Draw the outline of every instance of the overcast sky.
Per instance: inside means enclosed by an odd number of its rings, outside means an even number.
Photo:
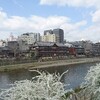
[[[100,41],[100,0],[0,0],[0,39],[6,39],[12,32],[14,36],[17,36],[23,33],[24,32],[40,32],[42,36],[44,30],[52,29],[57,28],[61,28],[64,30],[65,38],[68,41],[84,40],[88,40],[95,41],[95,42]]]

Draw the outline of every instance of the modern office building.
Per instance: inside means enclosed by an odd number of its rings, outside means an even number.
[[[59,29],[49,30],[45,30],[44,32],[44,36],[42,36],[42,41],[47,42],[51,42],[64,43],[64,31],[63,30],[58,28]]]
[[[53,34],[53,31],[51,30],[45,30],[44,33],[44,35],[51,34]]]
[[[32,44],[37,41],[40,41],[40,33],[26,33],[22,34],[22,35],[18,37],[18,41],[23,40],[24,42],[25,40],[27,44]]]
[[[63,43],[64,41],[64,31],[62,29],[58,28],[57,29],[53,29],[53,34],[55,34],[57,38],[57,42],[59,43]]]

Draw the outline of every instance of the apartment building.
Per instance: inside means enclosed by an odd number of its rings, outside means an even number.
[[[18,41],[22,40],[23,41],[24,41],[28,44],[32,44],[37,41],[40,41],[40,33],[26,33],[22,34],[22,35],[18,37]]]
[[[57,36],[54,34],[47,34],[43,36],[42,37],[42,41],[45,42],[57,42]]]

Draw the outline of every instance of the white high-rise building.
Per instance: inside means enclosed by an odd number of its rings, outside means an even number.
[[[57,42],[57,36],[54,34],[47,34],[43,36],[42,37],[42,41],[45,42]]]
[[[40,33],[26,33],[22,34],[22,35],[18,37],[18,41],[22,40],[23,41],[24,41],[28,44],[32,44],[37,41],[40,41]]]

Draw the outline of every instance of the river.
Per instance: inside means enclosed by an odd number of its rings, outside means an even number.
[[[85,64],[81,64],[73,65],[57,67],[49,68],[39,69],[42,71],[47,71],[51,73],[57,72],[55,73],[60,73],[60,74],[66,71],[67,69],[68,71],[62,78],[62,82],[66,83],[64,84],[68,84],[70,85],[65,88],[75,88],[79,86],[83,81],[84,83],[84,78],[86,74],[90,67],[91,66],[96,65],[96,63],[89,63]],[[28,79],[30,79],[38,73],[34,72],[30,72],[26,70],[18,70],[20,71],[5,72],[0,72],[0,87],[1,89],[5,89],[9,87],[8,83],[9,84],[11,84],[15,82],[16,81]]]

